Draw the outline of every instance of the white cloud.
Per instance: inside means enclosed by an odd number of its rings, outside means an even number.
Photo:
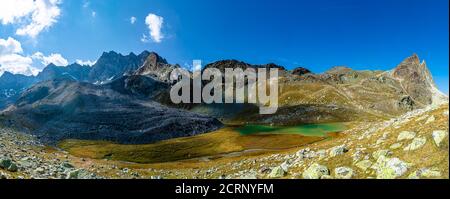
[[[0,22],[4,25],[11,24],[18,25],[18,29],[16,31],[17,35],[25,36],[29,36],[34,38],[40,33],[55,24],[61,12],[59,5],[61,4],[61,0],[2,0],[0,8]]]
[[[137,19],[136,17],[132,16],[130,19],[130,23],[132,24],[136,24],[135,23]]]
[[[31,58],[30,57],[26,57],[18,54],[7,54],[5,55],[0,55],[0,74],[3,74],[3,72],[8,71],[14,74],[35,75],[40,71],[36,68],[31,66],[33,62]]]
[[[0,39],[0,76],[6,71],[10,72],[14,74],[32,75],[36,75],[46,66],[51,63],[52,63],[58,66],[68,66],[68,61],[62,55],[57,53],[53,53],[47,56],[40,52],[37,52],[32,55],[24,55],[21,43],[13,38],[9,37],[6,39]],[[96,62],[85,61],[83,65],[89,65]],[[37,60],[38,64],[35,63]],[[79,61],[77,59],[77,64]]]
[[[8,39],[0,39],[0,75],[7,71],[15,74],[19,74],[32,75],[36,74],[38,71],[37,69],[31,66],[33,60],[29,57],[21,55],[23,51],[22,46],[21,48],[21,43],[13,38],[9,37]]]
[[[96,17],[97,13],[94,11],[92,11],[91,14],[92,17]]]
[[[57,66],[66,66],[68,65],[68,61],[60,54],[55,54],[53,53],[48,56],[44,56],[44,54],[40,52],[37,52],[31,56],[34,59],[39,60],[42,64],[46,66],[52,63]]]
[[[141,41],[145,43],[149,42],[148,38],[146,34],[143,34],[141,38]]]
[[[149,33],[150,37],[154,42],[159,43],[161,42],[164,37],[164,36],[161,30],[164,20],[164,18],[160,16],[151,13],[146,17],[145,22],[149,29]],[[146,36],[142,38],[141,41],[148,41],[147,36]]]
[[[89,60],[85,61],[78,59],[76,61],[77,64],[87,66],[92,66],[97,62],[95,61],[91,61]]]
[[[17,53],[22,53],[23,51],[22,46],[21,48],[21,43],[14,39],[10,37],[7,38],[9,39],[0,39],[0,55],[10,54]]]

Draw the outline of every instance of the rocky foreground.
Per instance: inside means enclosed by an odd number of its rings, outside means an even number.
[[[172,178],[289,178],[298,179],[348,179],[352,178],[365,179],[384,179],[407,178],[417,179],[428,178],[449,178],[449,142],[448,138],[449,120],[449,107],[447,103],[443,105],[429,107],[409,112],[399,117],[385,121],[357,123],[350,129],[344,132],[336,138],[293,149],[268,154],[233,157],[225,157],[215,160],[192,160],[161,164],[136,164],[105,160],[86,159],[75,157],[65,152],[43,145],[34,137],[8,128],[0,127],[0,178],[60,178],[65,179],[80,178],[84,179],[95,178],[144,178],[149,179]]]

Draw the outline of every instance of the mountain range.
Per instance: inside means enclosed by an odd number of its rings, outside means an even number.
[[[110,140],[120,143],[142,144],[178,137],[184,137],[208,132],[221,128],[224,124],[243,124],[247,123],[281,125],[305,123],[340,122],[360,120],[376,120],[400,115],[412,110],[448,101],[448,97],[439,92],[425,63],[415,54],[407,58],[391,71],[359,71],[343,66],[333,68],[323,74],[313,74],[310,70],[301,67],[290,70],[272,63],[264,65],[254,65],[235,60],[223,60],[206,65],[205,68],[239,68],[280,68],[279,91],[280,110],[274,115],[260,115],[256,106],[251,104],[192,104],[183,106],[172,104],[169,98],[170,83],[169,78],[170,71],[181,66],[170,64],[156,53],[145,51],[138,55],[131,53],[125,56],[112,51],[103,53],[93,66],[82,66],[77,64],[61,67],[50,64],[36,76],[13,75],[7,72],[0,77],[0,109],[4,108],[0,115],[4,124],[23,129],[50,143],[66,139]]]
[[[76,63],[63,67],[50,64],[43,69],[37,76],[26,76],[18,74],[17,75],[6,72],[0,77],[0,110],[13,102],[19,97],[21,92],[38,82],[63,77],[65,76],[80,82],[87,82],[95,84],[103,84],[111,81],[114,79],[121,78],[124,74],[131,73],[143,65],[150,53],[151,52],[145,51],[138,55],[131,53],[128,55],[123,55],[112,51],[103,53],[93,66],[83,66]]]

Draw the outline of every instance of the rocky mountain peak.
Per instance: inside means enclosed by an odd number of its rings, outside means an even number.
[[[273,69],[271,68],[277,69],[284,70],[282,71],[287,70],[282,66],[278,65],[274,63],[270,63],[263,65],[259,66],[259,67],[269,69]]]
[[[14,74],[8,71],[5,71],[0,77],[3,78],[9,78],[14,76]]]
[[[433,104],[439,103],[447,97],[439,91],[436,87],[433,79],[431,73],[428,68],[425,61],[420,62],[418,55],[414,53],[413,55],[407,58],[403,61],[392,71],[392,75],[395,79],[399,80],[406,92],[411,96],[414,101],[424,105]]]
[[[420,64],[420,60],[418,55],[416,53],[412,53],[414,54],[404,60],[402,63],[405,64]]]
[[[218,61],[208,64],[204,67],[204,69],[211,68],[216,68],[223,72],[225,71],[225,68],[231,68],[235,69],[236,68],[240,68],[244,70],[250,67],[254,67],[254,66],[244,62],[232,59],[233,60],[222,60]]]
[[[100,58],[105,57],[115,56],[120,55],[116,52],[114,51],[111,51],[107,52],[103,52]]]
[[[168,64],[167,60],[160,56],[156,53],[154,52],[150,52],[146,58],[145,61],[141,67],[136,70],[133,74],[134,75],[138,75],[149,76],[154,78],[158,80],[166,82],[169,81],[169,76],[173,69],[177,68],[179,66],[175,65],[172,65]]]
[[[296,68],[292,71],[293,76],[294,75],[296,75],[301,76],[305,74],[311,73],[312,72],[308,69],[303,67],[298,67]]]
[[[144,62],[148,55],[147,51],[142,52],[140,55],[136,56],[135,54],[131,53],[125,56],[121,54],[112,51],[108,52],[104,52],[102,55],[93,66],[89,74],[89,78],[90,82],[93,82],[97,84],[103,84],[109,82],[114,79],[122,77],[125,74],[134,71],[140,67]]]
[[[158,63],[164,64],[168,64],[167,61],[156,53],[155,52],[151,52],[148,56],[146,60],[146,63],[152,66],[158,66]]]
[[[329,74],[343,74],[348,73],[352,71],[353,71],[353,69],[347,66],[335,66],[333,67],[324,73]]]
[[[431,74],[427,66],[425,60],[421,63],[419,58],[417,54],[413,54],[413,55],[407,58],[398,65],[393,71],[393,76],[398,79],[402,81],[410,81],[418,83],[424,83],[429,85],[430,86],[434,86],[434,82],[432,78]]]

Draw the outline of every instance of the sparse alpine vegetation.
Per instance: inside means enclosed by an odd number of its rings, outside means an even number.
[[[345,67],[335,67],[322,74],[314,74],[304,67],[289,71],[275,64],[254,65],[234,60],[217,61],[206,66],[220,69],[257,67],[280,68],[279,102],[281,106],[277,113],[272,115],[259,115],[257,107],[246,104],[240,105],[202,104],[176,105],[169,103],[168,94],[171,84],[168,80],[168,74],[180,66],[170,64],[158,54],[145,51],[138,55],[132,53],[126,56],[113,52],[104,53],[93,67],[74,65],[62,68],[50,64],[38,77],[29,77],[5,73],[0,79],[0,102],[5,109],[0,112],[0,178],[7,178],[246,178],[347,179],[449,178],[448,167],[448,129],[448,97],[437,90],[425,62],[414,55],[406,59],[391,71],[358,71]],[[295,125],[325,123],[337,122],[345,124],[345,130],[324,135],[310,135],[280,134],[276,132],[246,135],[239,132],[239,127],[246,124],[269,126],[279,129]]]

